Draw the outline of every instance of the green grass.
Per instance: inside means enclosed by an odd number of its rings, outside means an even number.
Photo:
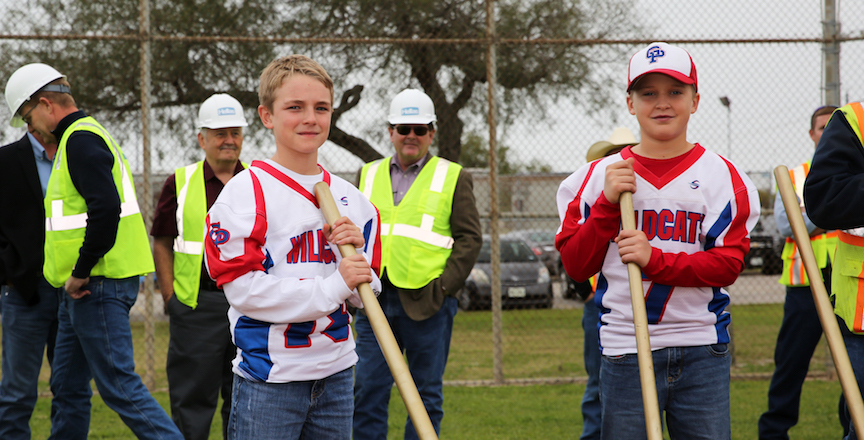
[[[584,385],[577,383],[552,385],[476,387],[445,386],[445,419],[441,437],[457,439],[522,439],[545,438],[576,439],[581,429],[580,403]],[[583,378],[581,309],[565,310],[508,310],[503,313],[503,370],[506,379]],[[735,358],[733,377],[757,376],[762,380],[734,380],[731,387],[733,439],[755,439],[758,416],[767,408],[767,379],[773,370],[773,350],[782,315],[782,304],[763,305],[732,306]],[[445,381],[467,382],[492,379],[493,352],[492,347],[491,316],[489,312],[460,312],[456,317],[449,361]],[[840,429],[835,412],[840,386],[836,380],[810,380],[805,385],[802,400],[805,405],[799,424],[789,433],[796,439],[839,438]],[[167,346],[167,323],[157,323],[152,359],[145,350],[142,323],[133,323],[138,371],[143,377],[145,363],[154,365],[155,398],[167,409],[168,402],[164,369]],[[90,439],[119,439],[134,438],[115,413],[94,396]],[[41,398],[31,423],[35,438],[47,438],[49,428],[50,398]],[[390,439],[401,438],[406,413],[396,389],[391,400]],[[811,371],[818,377],[825,377],[828,356],[823,341],[811,363]],[[48,396],[48,368],[44,365],[39,389]],[[213,438],[219,438],[221,423],[217,417],[213,425]]]
[[[551,438],[556,439],[578,439],[582,427],[581,414],[579,409],[584,386],[580,384],[559,385],[509,386],[495,387],[445,387],[445,416],[441,434],[441,439],[455,439],[494,440]],[[807,381],[801,398],[805,404],[799,424],[790,431],[790,436],[798,440],[818,440],[840,437],[841,431],[837,421],[836,408],[840,387],[836,381]],[[733,381],[731,388],[732,416],[732,439],[740,440],[757,438],[757,419],[767,407],[767,380],[754,381]],[[98,396],[94,395],[90,439],[134,439],[133,435],[114,412],[107,408]],[[404,423],[407,413],[398,394],[394,388],[390,406],[390,428],[388,439],[401,439],[404,432]],[[50,409],[50,398],[40,398],[31,423],[34,438],[47,438],[50,428],[48,417]],[[211,438],[220,438],[221,424],[217,417],[211,430]],[[154,397],[167,409],[167,393],[155,392]]]

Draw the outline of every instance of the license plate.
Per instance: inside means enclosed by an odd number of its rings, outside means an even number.
[[[750,264],[753,266],[761,266],[763,263],[763,258],[761,257],[752,257],[750,261]]]
[[[526,295],[526,289],[523,287],[512,287],[508,289],[508,297],[515,298],[524,298]]]

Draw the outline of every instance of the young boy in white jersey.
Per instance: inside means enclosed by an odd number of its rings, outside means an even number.
[[[627,263],[637,263],[641,269],[659,405],[671,438],[719,440],[731,438],[729,387],[730,370],[728,294],[723,287],[733,283],[744,266],[744,257],[749,250],[749,232],[756,224],[760,210],[757,190],[751,181],[729,161],[686,140],[687,124],[699,103],[695,65],[686,50],[663,43],[654,43],[634,54],[629,63],[627,106],[640,124],[640,143],[616,154],[587,164],[563,181],[556,197],[562,222],[556,240],[566,272],[579,282],[599,271],[595,300],[601,312],[600,343],[603,356],[600,377],[602,401],[602,439],[647,439],[643,408],[627,268]],[[626,191],[633,193],[637,230],[621,230],[620,194]]]
[[[234,378],[231,415],[228,428],[228,439],[348,439],[351,434],[353,406],[353,365],[358,362],[346,302],[363,307],[355,287],[362,283],[371,283],[374,291],[381,291],[377,271],[380,263],[379,222],[377,210],[354,186],[317,165],[317,149],[327,140],[332,112],[333,82],[320,64],[302,55],[292,55],[272,61],[261,74],[258,112],[263,125],[272,130],[276,141],[276,153],[270,160],[256,161],[227,184],[212,207],[207,218],[206,261],[210,275],[224,291],[230,306],[228,316],[237,353],[233,363]],[[324,220],[313,191],[315,182],[327,182],[343,216],[330,228]],[[343,259],[334,245],[352,243],[359,252]]]

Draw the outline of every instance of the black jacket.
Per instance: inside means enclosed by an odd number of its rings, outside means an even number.
[[[0,148],[0,284],[11,284],[16,288],[28,305],[36,305],[39,301],[37,286],[42,274],[42,268],[44,260],[45,216],[42,192],[32,146],[26,134],[22,139]]]
[[[842,112],[835,111],[826,126],[814,155],[810,171],[805,181],[804,190],[804,200],[809,218],[819,227],[827,230],[840,229],[851,229],[864,226],[864,160],[864,147]]]

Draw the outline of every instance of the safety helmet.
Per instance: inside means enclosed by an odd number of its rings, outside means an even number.
[[[388,121],[391,125],[404,124],[411,124],[424,125],[437,121],[433,102],[430,97],[421,90],[413,89],[406,89],[395,96],[391,102],[388,117]]]
[[[227,94],[214,94],[202,103],[198,113],[197,128],[219,129],[233,127],[244,127],[248,126],[242,107],[239,101]]]
[[[6,102],[12,115],[10,123],[11,127],[20,127],[25,124],[18,112],[23,105],[35,94],[56,79],[67,77],[50,66],[42,63],[32,63],[21,67],[13,73],[7,82],[5,90],[5,96]],[[60,91],[69,93],[69,89],[64,86],[53,91]]]

